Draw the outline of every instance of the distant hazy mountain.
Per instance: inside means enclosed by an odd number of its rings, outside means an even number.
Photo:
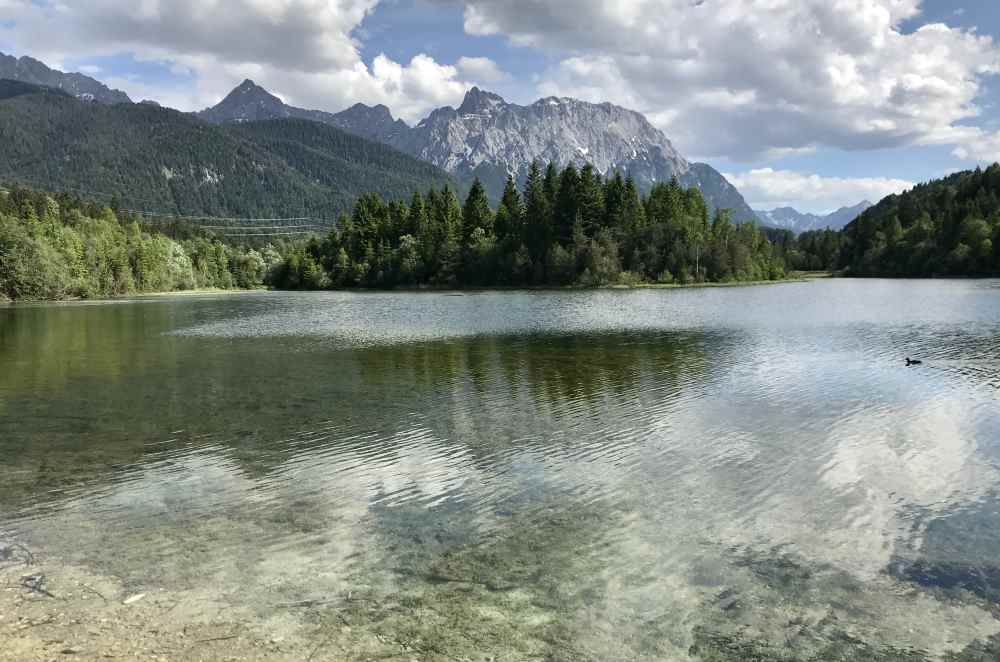
[[[41,62],[26,56],[18,58],[0,53],[0,78],[58,89],[82,100],[90,100],[107,104],[130,103],[131,99],[123,91],[111,89],[94,79],[79,73],[64,73],[50,68]]]
[[[228,126],[214,126],[185,113],[148,104],[104,104],[84,102],[56,89],[0,79],[0,134],[4,140],[0,153],[0,183],[6,179],[56,191],[74,189],[109,200],[117,195],[125,206],[152,212],[274,218],[305,216],[331,220],[350,210],[357,196],[372,191],[390,199],[409,199],[413,192],[452,183],[452,178],[444,171],[380,143],[323,124],[291,118],[264,122],[244,122]]]
[[[701,188],[710,206],[732,208],[735,220],[751,220],[757,218],[736,189],[722,175],[706,164],[689,164],[662,132],[651,125],[642,114],[607,103],[594,104],[567,98],[544,98],[526,107],[509,103],[498,95],[473,87],[458,108],[440,107],[414,127],[393,118],[388,107],[357,104],[339,114],[291,107],[251,81],[245,81],[216,106],[198,114],[213,124],[293,117],[331,124],[361,136],[379,140],[465,179],[479,176],[493,195],[498,197],[508,173],[523,181],[532,161],[594,165],[603,175],[618,170],[632,176],[643,191],[675,176],[685,185]]]
[[[800,212],[790,207],[782,207],[767,211],[756,210],[757,216],[763,225],[782,229],[788,229],[798,233],[814,230],[827,229],[840,230],[874,204],[866,200],[852,207],[843,207],[830,214],[820,215]]]

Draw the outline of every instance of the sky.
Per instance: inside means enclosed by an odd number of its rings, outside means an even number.
[[[611,102],[643,112],[689,160],[708,162],[729,177],[755,209],[788,205],[816,214],[906,189],[917,182],[1000,160],[1000,0],[0,0],[0,53],[34,56],[55,68],[86,73],[139,99],[150,99],[186,111],[211,106],[247,77],[294,105],[337,112],[357,102],[387,104],[395,115],[413,124],[437,106],[457,106],[473,84],[522,104],[550,95]]]

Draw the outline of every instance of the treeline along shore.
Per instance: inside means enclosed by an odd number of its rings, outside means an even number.
[[[533,165],[521,189],[509,178],[498,206],[492,206],[483,185],[475,180],[463,202],[450,185],[415,193],[409,200],[387,200],[375,193],[359,196],[351,211],[326,231],[299,238],[217,234],[181,220],[162,222],[72,195],[47,193],[18,186],[0,188],[0,296],[13,300],[84,298],[208,288],[334,289],[338,288],[607,286],[612,285],[728,283],[779,280],[796,271],[837,271],[847,275],[914,276],[983,276],[1000,274],[1000,165],[959,173],[884,199],[841,231],[823,230],[798,234],[732,221],[728,209],[711,211],[699,190],[683,187],[675,180],[659,183],[643,196],[632,180],[619,174],[604,179],[591,167]]]

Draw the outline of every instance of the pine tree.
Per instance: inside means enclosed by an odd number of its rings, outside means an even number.
[[[523,195],[525,206],[525,244],[531,257],[531,261],[536,265],[543,264],[546,251],[550,242],[550,207],[544,184],[538,164],[534,162],[530,168]]]
[[[626,225],[625,215],[626,197],[626,186],[620,172],[616,170],[614,174],[605,184],[604,191],[605,211],[604,226],[610,228],[618,239],[620,240],[624,233]]]
[[[544,178],[543,187],[549,210],[554,209],[559,187],[559,172],[554,162],[549,162],[546,168]]]
[[[630,175],[625,181],[623,196],[623,213],[624,221],[623,226],[626,233],[633,235],[637,233],[646,226],[646,219],[645,208],[633,179]]]
[[[442,284],[453,284],[458,273],[460,257],[460,248],[462,221],[462,210],[457,197],[452,189],[446,185],[436,200],[437,204],[432,212],[435,219],[434,223],[440,233],[440,239],[438,255],[436,281]]]
[[[585,229],[589,236],[595,236],[601,228],[605,217],[605,209],[602,184],[600,176],[591,164],[587,164],[580,172],[580,176],[578,200],[579,210]]]
[[[521,199],[512,176],[508,175],[501,201],[497,211],[495,222],[495,233],[500,242],[510,238],[519,243],[522,238],[522,222],[523,212]]]
[[[476,178],[473,183],[462,210],[462,246],[466,247],[471,244],[472,236],[477,228],[482,229],[486,235],[493,235],[493,216],[485,190],[480,180]]]
[[[426,233],[428,220],[426,209],[423,198],[419,192],[414,192],[408,211],[405,232],[401,233],[404,235],[408,234],[418,239]]]
[[[565,246],[572,242],[573,226],[576,221],[578,212],[578,202],[580,183],[579,173],[571,162],[563,171],[560,176],[560,182],[553,213],[556,241]]]

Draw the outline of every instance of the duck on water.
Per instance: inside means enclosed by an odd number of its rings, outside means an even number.
[[[906,365],[909,366],[921,365],[923,361],[919,360],[915,360],[908,357],[906,359]]]

